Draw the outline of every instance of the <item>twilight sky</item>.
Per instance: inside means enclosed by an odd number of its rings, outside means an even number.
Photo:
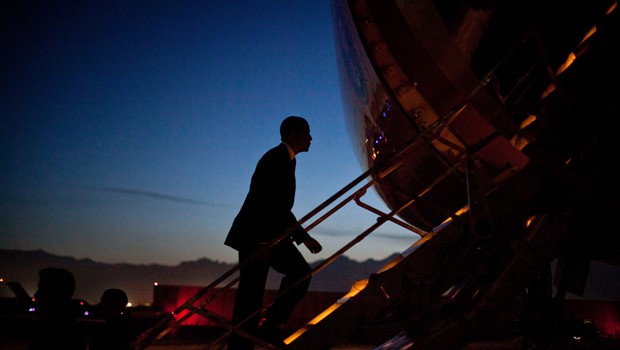
[[[302,115],[310,122],[313,141],[310,152],[298,155],[296,203],[293,212],[300,218],[363,172],[357,149],[348,134],[342,108],[329,0],[277,1],[198,0],[158,1],[84,1],[18,1],[0,4],[1,86],[0,101],[2,120],[0,131],[0,249],[42,249],[54,254],[110,262],[175,264],[204,257],[225,262],[236,262],[236,251],[223,245],[224,237],[246,194],[256,162],[265,151],[279,143],[278,125],[286,115]],[[300,247],[310,261],[327,257],[374,222],[374,216],[354,207],[323,223],[310,233],[324,245],[323,253],[312,255]],[[389,223],[346,254],[353,259],[382,258],[405,249],[419,237]],[[365,200],[386,210],[372,191]]]

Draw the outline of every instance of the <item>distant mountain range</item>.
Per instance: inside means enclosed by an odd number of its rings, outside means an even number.
[[[0,277],[5,281],[19,281],[29,294],[33,295],[37,288],[39,270],[46,267],[59,267],[67,269],[73,273],[76,279],[76,291],[73,297],[85,300],[92,304],[97,304],[105,289],[112,288],[119,288],[124,290],[134,304],[152,303],[154,282],[167,285],[206,286],[234,267],[234,264],[213,261],[207,258],[182,263],[175,266],[170,266],[154,264],[144,265],[99,263],[92,260],[58,256],[39,250],[34,251],[0,250]],[[315,276],[312,280],[310,289],[317,291],[347,292],[355,281],[366,278],[392,260],[394,256],[379,261],[370,259],[363,262],[358,262],[342,256]],[[280,279],[277,273],[271,272],[267,287],[276,290]],[[318,261],[310,264],[314,267],[322,262]]]
[[[41,250],[34,251],[4,250],[0,249],[0,277],[5,281],[18,281],[31,296],[37,290],[38,272],[43,267],[57,267],[66,268],[74,274],[77,286],[74,297],[96,305],[106,288],[119,288],[125,291],[134,305],[147,304],[153,302],[153,283],[157,281],[160,285],[207,286],[236,265],[214,261],[207,258],[185,262],[175,266],[170,266],[155,264],[144,265],[124,264],[111,264],[96,262],[89,259],[78,259],[53,255]],[[343,256],[313,277],[310,289],[315,291],[348,292],[355,281],[365,279],[394,259],[397,253],[382,260],[369,260],[358,262]],[[593,261],[590,270],[583,298],[594,300],[620,300],[620,267]],[[272,271],[266,288],[277,289],[279,282],[279,275]],[[317,261],[310,264],[314,267],[323,261]]]

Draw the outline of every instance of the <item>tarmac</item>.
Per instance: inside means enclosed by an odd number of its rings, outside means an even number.
[[[213,344],[218,339],[223,332],[214,327],[199,327],[185,326],[179,328],[161,339],[161,340],[147,347],[146,350],[226,350],[226,344]],[[331,348],[334,350],[373,350],[374,346],[366,344],[350,343],[345,343]],[[255,344],[255,350],[267,350],[265,348]]]
[[[184,345],[153,345],[148,347],[147,350],[204,350],[209,349],[208,344],[186,344]],[[342,345],[331,348],[337,350],[372,350],[374,347],[367,345],[346,344]],[[212,350],[226,350],[225,346],[221,347],[213,347]],[[263,350],[264,348],[260,347],[256,347],[256,350]]]

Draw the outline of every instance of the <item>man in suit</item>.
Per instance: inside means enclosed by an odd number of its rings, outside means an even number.
[[[295,157],[299,152],[308,152],[312,138],[308,122],[303,117],[289,116],[283,120],[280,127],[281,143],[265,153],[259,161],[252,177],[249,191],[239,213],[234,220],[226,239],[225,244],[238,251],[240,266],[240,276],[233,313],[232,323],[241,330],[260,337],[272,343],[281,343],[282,340],[277,330],[285,325],[297,304],[301,301],[309,287],[311,269],[306,261],[295,245],[304,244],[314,255],[322,250],[320,243],[309,235],[303,227],[297,225],[297,219],[292,212],[295,196]],[[270,267],[283,274],[276,301],[267,311],[259,333],[257,329],[261,316],[259,312],[246,322],[242,322],[262,307],[266,280]],[[240,350],[253,349],[253,342],[233,332],[229,340],[228,350]],[[271,248],[269,243],[277,240],[283,238]]]

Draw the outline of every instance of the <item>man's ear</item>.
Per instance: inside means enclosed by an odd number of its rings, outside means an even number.
[[[296,145],[298,138],[299,140],[299,132],[295,130],[291,130],[291,131],[286,139],[282,140],[285,142],[291,146],[292,147],[295,143]]]

